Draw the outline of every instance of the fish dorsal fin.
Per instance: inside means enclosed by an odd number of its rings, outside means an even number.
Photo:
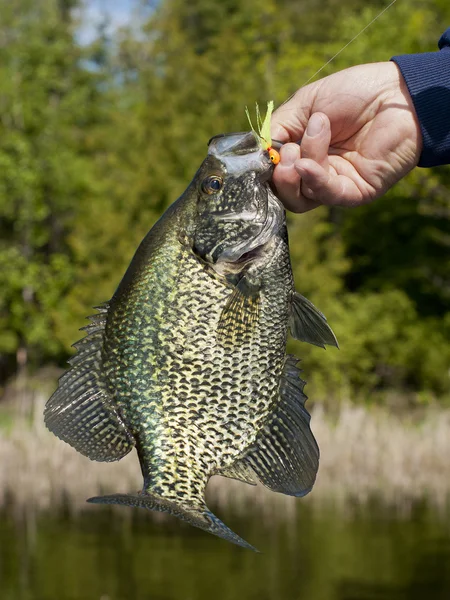
[[[319,449],[309,426],[310,416],[305,407],[306,397],[303,392],[305,382],[299,377],[300,369],[296,366],[298,361],[294,356],[287,356],[280,384],[280,397],[279,402],[264,428],[259,433],[254,444],[246,454],[243,460],[251,467],[261,482],[271,490],[293,496],[303,496],[311,490],[315,481],[319,462]]]
[[[322,347],[329,345],[339,348],[337,340],[324,315],[307,299],[303,296],[295,292],[293,297],[291,310],[290,325],[290,330],[293,337],[301,341]]]
[[[233,479],[246,483],[250,485],[256,485],[254,474],[252,470],[248,464],[241,460],[237,460],[230,466],[219,470],[214,474]]]
[[[61,439],[92,460],[101,461],[115,461],[126,455],[134,447],[134,442],[113,406],[107,392],[99,385],[98,376],[103,335],[108,307],[105,305],[98,307],[99,313],[89,318],[91,323],[83,329],[87,331],[87,336],[75,344],[77,352],[70,362],[71,368],[60,378],[57,389],[47,402],[44,413],[44,419],[48,429]]]

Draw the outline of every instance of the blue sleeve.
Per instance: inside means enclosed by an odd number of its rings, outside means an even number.
[[[450,164],[450,28],[445,31],[439,41],[439,51],[429,53],[394,56],[391,60],[397,64],[405,80],[413,101],[421,128],[423,139],[423,147],[418,166],[428,167],[446,164]]]

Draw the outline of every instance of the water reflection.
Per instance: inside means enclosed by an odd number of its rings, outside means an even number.
[[[172,520],[157,523],[146,511],[104,508],[88,511],[75,518],[65,514],[17,515],[11,510],[0,515],[0,599],[5,600],[283,600],[414,600],[450,598],[450,528],[447,521],[437,517],[425,506],[418,507],[409,518],[398,518],[376,507],[367,507],[346,516],[332,509],[319,512],[300,502],[295,522],[264,524],[258,515],[248,519],[224,514],[227,524],[263,551],[259,556]]]

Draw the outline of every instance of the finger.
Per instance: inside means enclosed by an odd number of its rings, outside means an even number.
[[[323,113],[318,112],[311,115],[309,120],[303,137],[301,141],[301,154],[302,158],[307,158],[314,161],[326,171],[328,172],[329,167],[328,154],[331,138],[331,126],[328,117]],[[314,190],[308,185],[306,181],[302,181],[300,192],[305,198],[314,198]]]
[[[276,188],[278,196],[286,208],[294,212],[305,212],[319,205],[318,203],[302,196],[301,191],[301,182],[300,177],[293,165],[300,159],[300,147],[296,144],[289,143],[282,146],[280,150],[280,162],[276,167],[273,174],[272,181]]]
[[[303,137],[301,141],[301,154],[302,158],[308,158],[314,160],[326,170],[329,168],[328,155],[331,138],[331,126],[328,117],[323,113],[317,112],[312,115],[309,120]]]
[[[304,133],[311,111],[314,99],[314,93],[310,85],[300,89],[287,101],[278,107],[272,116],[271,123],[271,134],[273,138],[282,142],[297,141],[301,139]]]
[[[355,206],[368,202],[371,198],[367,191],[363,194],[363,181],[359,187],[356,182],[359,176],[356,171],[351,176],[333,173],[330,169],[326,169],[315,161],[307,158],[302,158],[294,163],[294,167],[302,181],[302,195],[306,198],[313,199],[317,202],[328,205]]]

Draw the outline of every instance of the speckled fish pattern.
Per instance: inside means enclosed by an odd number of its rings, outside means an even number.
[[[118,460],[136,447],[144,480],[142,492],[131,494],[115,494],[89,499],[95,503],[116,503],[164,511],[246,548],[253,548],[223,524],[205,505],[205,489],[211,475],[219,474],[253,484],[258,479],[272,490],[302,497],[313,487],[318,467],[319,452],[311,430],[296,358],[285,356],[288,331],[300,340],[319,345],[338,345],[323,315],[294,289],[284,211],[267,183],[273,167],[267,154],[259,150],[252,134],[240,134],[216,142],[185,193],[170,207],[143,240],[113,298],[94,314],[71,362],[72,368],[62,377],[45,410],[45,422],[56,435],[93,460]]]

